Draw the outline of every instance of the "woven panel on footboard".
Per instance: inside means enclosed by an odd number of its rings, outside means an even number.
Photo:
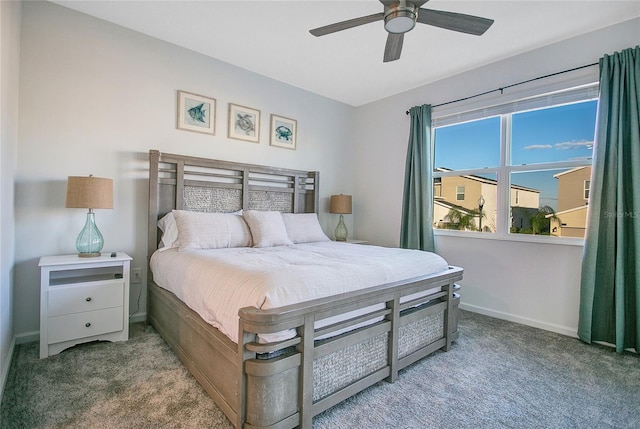
[[[357,344],[350,346],[314,360],[314,366],[313,370],[314,378],[313,401],[317,401],[378,370],[385,367],[387,363],[388,334],[384,333]]]
[[[400,327],[399,340],[399,350],[398,357],[402,358],[414,352],[419,349],[436,341],[444,336],[444,311],[428,315],[423,319],[408,324],[404,326]]]
[[[388,333],[384,333],[357,344],[350,346],[314,360],[314,384],[313,401],[316,402],[365,377],[388,365]],[[429,315],[424,318],[400,327],[399,331],[399,358],[404,357],[444,337],[444,310]]]

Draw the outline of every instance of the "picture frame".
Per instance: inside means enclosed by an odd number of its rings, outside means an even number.
[[[271,114],[270,141],[270,145],[294,150],[296,149],[297,135],[297,120],[273,114]]]
[[[216,106],[216,102],[215,98],[208,97],[184,91],[178,90],[177,123],[177,128],[183,130],[215,135]]]
[[[260,110],[255,109],[248,107],[235,104],[229,102],[229,112],[228,135],[229,138],[259,143],[260,131]]]

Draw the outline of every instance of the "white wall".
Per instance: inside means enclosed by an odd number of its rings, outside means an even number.
[[[0,400],[8,371],[13,347],[13,315],[12,306],[13,294],[12,290],[14,249],[14,192],[13,185],[16,168],[16,158],[18,139],[18,96],[21,2],[0,2],[0,166]]]
[[[25,2],[23,6],[20,95],[20,118],[16,198],[15,332],[32,340],[39,328],[39,284],[38,259],[44,255],[75,253],[75,239],[84,222],[84,210],[64,208],[67,175],[93,175],[114,178],[114,210],[97,210],[97,223],[105,238],[105,251],[118,250],[128,252],[134,259],[131,267],[146,267],[146,226],[148,185],[147,156],[149,149],[234,161],[320,171],[321,210],[320,222],[331,236],[338,218],[328,213],[328,201],[331,193],[353,193],[352,152],[348,144],[352,139],[354,108],[301,90],[207,57],[50,3]],[[176,90],[183,90],[217,98],[216,137],[176,129]],[[227,139],[228,102],[261,109],[261,144]],[[294,118],[299,122],[296,151],[268,146],[269,117],[272,113]],[[131,285],[131,311],[142,317],[146,307],[146,296],[143,288],[139,307],[137,303],[141,285]],[[352,230],[351,217],[347,216],[348,228]]]
[[[134,257],[133,267],[146,267],[147,151],[154,149],[229,160],[321,171],[321,224],[330,235],[338,219],[328,213],[328,195],[341,192],[354,194],[354,214],[346,217],[351,237],[396,247],[399,237],[403,177],[409,122],[404,110],[414,105],[435,104],[553,72],[597,61],[602,54],[634,46],[640,38],[640,23],[638,19],[514,57],[356,109],[99,20],[47,3],[29,2],[23,3],[20,75],[20,120],[15,189],[16,222],[14,332],[27,338],[38,334],[38,258],[43,255],[75,252],[75,237],[84,221],[84,211],[64,208],[66,176],[91,174],[115,179],[115,209],[97,211],[97,222],[105,237],[105,250],[124,250]],[[437,236],[437,249],[451,263],[465,267],[463,307],[569,334],[576,333],[581,247],[445,236]],[[217,98],[218,105],[215,137],[175,130],[175,99],[178,88]],[[515,88],[501,96],[493,95],[435,110],[434,116],[474,107],[509,101],[540,90],[540,84],[550,89],[596,79],[597,67],[538,83]],[[230,101],[262,110],[261,144],[226,139],[227,105]],[[294,151],[269,147],[267,137],[270,112],[298,119],[298,149]],[[139,285],[132,286],[131,311],[143,315],[146,297]],[[0,213],[7,218],[6,195],[3,189]],[[2,155],[4,183],[5,144],[3,140]],[[10,261],[3,251],[0,262]],[[3,65],[2,84],[7,83]]]
[[[640,38],[640,18],[528,52],[361,107],[357,111],[356,157],[357,161],[355,191],[357,208],[354,212],[354,236],[378,244],[396,246],[399,240],[404,167],[410,120],[405,111],[416,105],[442,103],[540,76],[596,62],[604,54],[635,46]],[[437,250],[451,263],[465,268],[462,295],[462,307],[571,335],[577,331],[580,270],[582,246],[554,245],[455,237],[443,235],[436,238]],[[598,67],[590,68],[517,87],[498,93],[433,110],[434,117],[515,100],[523,96],[597,80]]]

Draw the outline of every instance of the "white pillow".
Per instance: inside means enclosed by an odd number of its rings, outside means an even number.
[[[281,213],[277,211],[265,211],[247,210],[242,215],[249,226],[253,239],[254,247],[266,247],[286,245],[291,245],[293,244],[289,238],[287,233]]]
[[[158,220],[157,224],[158,228],[162,231],[162,236],[159,244],[159,248],[164,248],[166,249],[179,246],[178,235],[178,231],[175,219],[172,212],[169,212],[159,220]]]
[[[208,213],[177,210],[173,210],[178,230],[179,250],[192,249],[212,249],[238,247],[250,247],[252,244],[251,233],[242,216],[231,213]]]
[[[300,243],[315,242],[330,241],[330,240],[323,231],[319,223],[318,218],[316,213],[283,213],[282,216],[289,239],[295,244]]]

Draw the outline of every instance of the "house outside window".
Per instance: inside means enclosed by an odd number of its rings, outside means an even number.
[[[434,182],[439,189],[434,200],[434,229],[478,231],[482,224],[482,231],[499,235],[525,238],[529,236],[584,237],[595,126],[597,85],[588,88],[581,88],[552,96],[543,96],[494,108],[501,113],[492,115],[492,109],[469,113],[470,121],[463,115],[435,118],[433,126]],[[478,203],[481,194],[485,202],[481,211]]]

